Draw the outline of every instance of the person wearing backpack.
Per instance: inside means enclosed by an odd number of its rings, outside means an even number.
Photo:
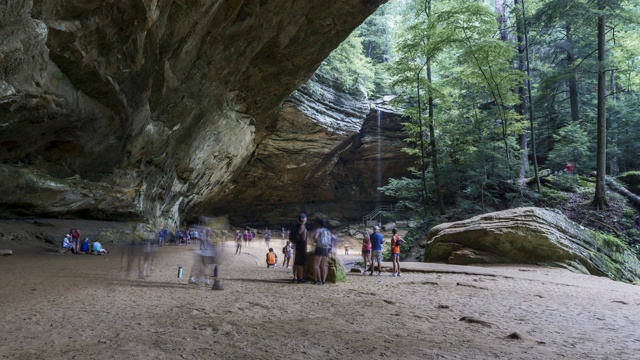
[[[277,255],[273,250],[273,248],[269,248],[267,255],[266,253],[266,258],[267,268],[271,267],[276,268],[277,266],[277,262],[278,260]]]
[[[328,258],[331,251],[332,245],[337,240],[333,234],[326,227],[326,221],[323,219],[317,219],[318,227],[315,231],[313,237],[315,242],[314,263],[316,285],[323,285],[325,284],[328,271]]]
[[[286,244],[283,248],[283,256],[284,254],[282,265],[283,268],[289,268],[289,265],[291,257],[291,247],[290,242],[291,241],[287,240]]]
[[[392,276],[401,276],[399,259],[400,253],[400,246],[404,241],[397,233],[397,228],[392,229],[391,248],[391,252],[393,267],[393,271]]]

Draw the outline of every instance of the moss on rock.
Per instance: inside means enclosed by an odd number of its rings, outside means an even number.
[[[451,262],[452,255],[456,263],[487,263],[484,259],[490,259],[494,262],[549,265],[565,267],[577,272],[610,277],[615,280],[633,282],[640,279],[640,261],[625,243],[614,237],[589,230],[571,221],[559,212],[540,208],[526,207],[480,215],[467,220],[435,226],[429,231],[427,245],[425,251],[425,261]],[[465,253],[472,255],[477,260],[460,260]],[[463,247],[474,251],[459,252]],[[479,253],[484,256],[473,255]]]

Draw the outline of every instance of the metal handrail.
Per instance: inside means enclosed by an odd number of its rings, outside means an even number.
[[[381,206],[379,205],[375,208],[369,213],[363,216],[363,224],[366,228],[366,225],[368,220],[372,220],[379,216],[381,212],[386,211],[392,212],[395,211],[402,209],[402,206],[397,206],[391,205]]]

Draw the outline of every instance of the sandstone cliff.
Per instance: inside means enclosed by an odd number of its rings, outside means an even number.
[[[292,0],[251,1],[151,0],[121,1],[85,0],[11,0],[0,3],[0,148],[1,216],[47,215],[52,216],[82,215],[98,218],[134,218],[171,224],[183,216],[189,217],[217,201],[256,151],[265,151],[288,139],[283,135],[292,131],[286,127],[305,127],[296,122],[296,110],[287,104],[277,117],[281,101],[308,79],[320,63],[347,35],[385,0],[304,1]],[[319,129],[308,128],[310,138]],[[263,161],[258,152],[253,161]]]
[[[565,267],[578,272],[609,277],[615,280],[634,282],[640,279],[640,261],[627,245],[616,239],[596,233],[573,222],[558,212],[540,208],[526,207],[479,215],[469,219],[452,223],[446,223],[436,226],[429,231],[425,253],[425,261],[446,262],[453,264],[492,264],[507,263],[548,265]]]

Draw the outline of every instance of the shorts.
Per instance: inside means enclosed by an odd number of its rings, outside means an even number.
[[[373,250],[372,253],[372,259],[371,257],[372,262],[375,261],[382,262],[383,257],[382,252],[381,250]]]
[[[315,251],[314,255],[317,256],[328,256],[329,252],[330,252],[328,248],[316,248]]]
[[[371,250],[362,250],[362,254],[368,254],[366,255],[371,254]]]
[[[304,253],[299,253],[301,254],[296,253],[294,257],[294,265],[299,266],[305,266],[306,262],[306,254]]]
[[[391,253],[392,257],[399,257],[400,254],[398,253],[392,253],[392,255]]]

